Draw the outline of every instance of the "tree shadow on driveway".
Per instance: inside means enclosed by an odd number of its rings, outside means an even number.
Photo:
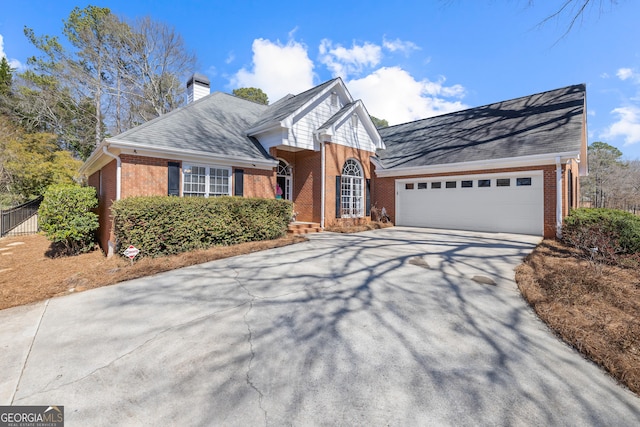
[[[68,419],[100,421],[91,414],[129,414],[130,420],[144,424],[154,419],[192,424],[338,424],[403,425],[411,424],[500,425],[631,425],[640,422],[640,401],[556,338],[537,319],[515,288],[512,269],[532,250],[538,240],[523,236],[394,228],[349,235],[322,233],[304,243],[200,265],[126,283],[67,303],[75,310],[52,310],[40,332],[17,395],[16,404],[47,398],[79,408]],[[495,279],[497,287],[478,283],[470,279],[477,274]],[[410,262],[421,258],[429,268]],[[75,324],[74,333],[60,333]],[[185,405],[195,409],[183,414]]]

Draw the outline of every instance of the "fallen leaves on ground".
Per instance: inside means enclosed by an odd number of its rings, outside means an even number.
[[[10,237],[0,239],[0,309],[23,305],[53,297],[95,288],[175,269],[228,257],[289,245],[306,240],[303,236],[289,236],[275,240],[245,243],[232,246],[222,246],[159,258],[142,258],[131,265],[130,261],[119,256],[107,258],[98,250],[77,256],[59,257],[51,257],[51,243],[41,234]]]
[[[565,341],[605,369],[615,378],[636,393],[640,395],[640,270],[595,264],[580,257],[580,253],[555,240],[544,240],[516,271],[516,280],[523,295],[543,321]]]

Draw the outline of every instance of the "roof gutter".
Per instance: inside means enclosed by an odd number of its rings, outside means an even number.
[[[112,153],[108,151],[108,147],[105,145],[103,145],[103,151],[106,155],[115,159],[116,161],[116,200],[121,200],[121,159],[119,156]]]
[[[567,152],[548,154],[524,156],[508,158],[494,159],[454,163],[411,167],[397,167],[385,169],[380,160],[375,160],[377,177],[392,177],[418,175],[450,173],[455,172],[474,171],[503,168],[528,167],[548,164],[549,165],[556,164],[556,159],[559,158],[563,161],[574,159],[580,160],[580,151]]]
[[[121,149],[121,154],[126,154],[155,157],[187,161],[200,163],[205,162],[212,162],[217,164],[269,170],[278,165],[278,161],[271,159],[258,159],[246,157],[219,155],[209,155],[204,151],[172,149],[163,147],[148,147],[138,144],[132,144],[124,142],[111,142],[110,146]]]

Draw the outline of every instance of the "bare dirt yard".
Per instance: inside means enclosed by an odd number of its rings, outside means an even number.
[[[587,357],[601,366],[620,382],[636,393],[640,395],[640,271],[636,269],[598,265],[580,257],[579,252],[554,240],[544,240],[515,272],[519,289],[538,315],[560,337]]]
[[[51,248],[51,243],[41,234],[0,238],[0,309],[21,305],[53,297],[113,284],[123,281],[219,259],[287,245],[304,241],[304,237],[290,236],[275,240],[245,243],[232,246],[223,246],[160,258],[143,258],[131,265],[130,261],[119,256],[107,258],[98,250],[77,256],[63,257],[56,257]]]

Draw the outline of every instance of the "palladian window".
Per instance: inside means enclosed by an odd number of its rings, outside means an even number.
[[[346,218],[363,217],[364,213],[363,186],[364,182],[362,169],[357,161],[350,159],[345,162],[342,170],[341,181],[341,217]]]

